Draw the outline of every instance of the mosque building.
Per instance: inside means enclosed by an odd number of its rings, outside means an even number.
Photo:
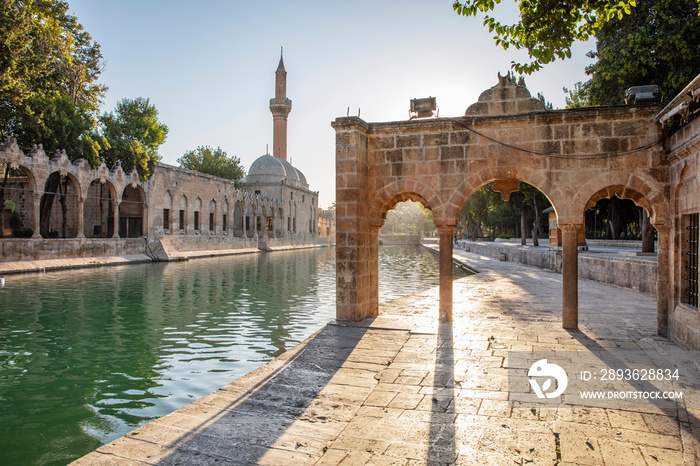
[[[104,164],[92,170],[83,159],[71,163],[65,152],[58,152],[51,158],[39,145],[25,155],[13,139],[0,147],[0,163],[22,171],[25,176],[11,177],[8,195],[19,230],[34,243],[50,237],[86,239],[68,246],[60,241],[39,247],[29,247],[18,242],[5,244],[4,260],[28,260],[40,258],[49,253],[56,257],[70,257],[99,254],[130,254],[143,251],[146,236],[147,253],[167,260],[184,251],[254,248],[266,249],[281,246],[317,244],[319,215],[318,192],[310,190],[306,177],[287,160],[287,119],[291,109],[291,100],[286,97],[286,70],[281,56],[276,73],[274,98],[269,101],[274,121],[273,154],[265,154],[253,162],[246,176],[238,186],[230,180],[161,163],[153,164],[149,178],[141,181],[135,171],[126,172],[118,165],[109,170]],[[54,202],[50,212],[42,208],[42,199],[46,194],[49,177],[58,173],[65,182],[64,202]],[[115,238],[122,238],[120,242],[104,241]]]
[[[286,234],[294,234],[300,232],[316,234],[318,227],[318,192],[311,191],[305,175],[287,160],[287,119],[292,107],[292,101],[286,97],[287,72],[281,55],[276,74],[275,97],[270,100],[270,109],[273,115],[274,122],[273,135],[273,153],[262,155],[251,164],[248,174],[241,184],[241,188],[256,195],[282,199],[283,204],[280,210],[281,225]],[[274,228],[268,224],[268,229]]]

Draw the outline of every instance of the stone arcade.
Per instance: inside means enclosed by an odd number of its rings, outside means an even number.
[[[159,163],[153,165],[148,179],[142,181],[134,170],[127,173],[118,165],[109,170],[104,164],[92,170],[83,159],[71,163],[65,152],[59,152],[50,159],[41,147],[35,147],[26,155],[12,139],[0,148],[0,163],[22,171],[25,176],[10,178],[5,198],[12,202],[24,229],[33,229],[32,239],[6,238],[0,240],[2,261],[65,257],[141,253],[154,254],[163,259],[177,256],[177,251],[258,248],[318,243],[318,192],[311,191],[303,173],[287,162],[287,116],[291,110],[291,100],[286,98],[286,71],[281,57],[276,73],[276,92],[269,105],[274,117],[274,157],[268,154],[261,156],[251,166],[239,189],[232,181]],[[57,173],[65,181],[66,240],[44,239],[40,233],[42,197],[46,195],[49,177]],[[62,234],[63,214],[58,202],[53,202],[50,213],[46,213],[49,229]]]
[[[378,233],[388,212],[398,203],[407,200],[419,201],[432,210],[440,238],[440,319],[452,320],[452,239],[462,205],[476,189],[495,180],[494,189],[507,196],[521,180],[536,187],[548,197],[554,207],[563,236],[562,323],[564,328],[578,328],[578,295],[577,232],[583,228],[585,210],[601,199],[616,196],[632,200],[647,211],[658,235],[657,332],[689,348],[700,349],[700,313],[697,306],[697,281],[687,259],[688,235],[693,234],[697,245],[697,231],[685,228],[697,219],[700,208],[697,180],[700,170],[700,118],[695,118],[668,138],[659,123],[691,101],[700,101],[700,75],[662,111],[657,105],[615,106],[549,111],[525,89],[500,76],[498,84],[485,92],[467,109],[465,117],[420,119],[387,123],[368,123],[357,117],[337,118],[332,125],[336,129],[337,315],[338,320],[359,320],[378,313]]]

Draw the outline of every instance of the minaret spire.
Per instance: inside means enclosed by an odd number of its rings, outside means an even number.
[[[286,71],[284,67],[283,56],[283,48],[281,48],[281,54],[279,64],[275,74],[275,97],[270,100],[270,109],[273,115],[273,122],[274,126],[273,133],[273,156],[277,158],[287,159],[287,117],[291,110],[291,100],[286,97]]]

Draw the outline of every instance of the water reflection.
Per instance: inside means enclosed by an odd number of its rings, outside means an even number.
[[[182,263],[150,264],[11,277],[0,291],[0,447],[4,464],[64,464],[148,421],[164,415],[241,376],[297,344],[335,316],[335,270],[333,249],[305,250],[196,260]],[[380,301],[385,301],[438,285],[437,257],[421,248],[380,248]]]

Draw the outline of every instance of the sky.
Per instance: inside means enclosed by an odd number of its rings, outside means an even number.
[[[272,149],[273,122],[268,100],[274,97],[275,73],[283,46],[287,79],[287,97],[293,101],[288,121],[288,160],[306,175],[311,190],[319,192],[319,206],[326,209],[335,201],[335,133],[330,124],[338,117],[358,115],[367,122],[408,120],[410,99],[435,96],[441,117],[462,116],[483,91],[497,84],[497,73],[506,74],[513,60],[528,60],[525,52],[498,48],[481,19],[460,17],[452,10],[452,0],[404,0],[400,2],[375,0],[333,1],[305,0],[285,1],[201,0],[196,2],[175,0],[68,0],[69,10],[100,45],[106,64],[99,81],[109,87],[102,110],[111,112],[122,98],[145,97],[158,109],[160,121],[169,127],[168,137],[160,149],[163,163],[178,165],[177,158],[199,146],[221,147],[229,156],[239,157],[246,171],[257,158]],[[596,46],[591,41],[574,45],[571,59],[553,63],[524,79],[533,97],[540,91],[557,109],[565,106],[563,87],[573,88],[574,83],[586,80],[585,67],[592,62],[585,54]],[[499,19],[514,22],[514,0],[505,0],[497,11]]]

